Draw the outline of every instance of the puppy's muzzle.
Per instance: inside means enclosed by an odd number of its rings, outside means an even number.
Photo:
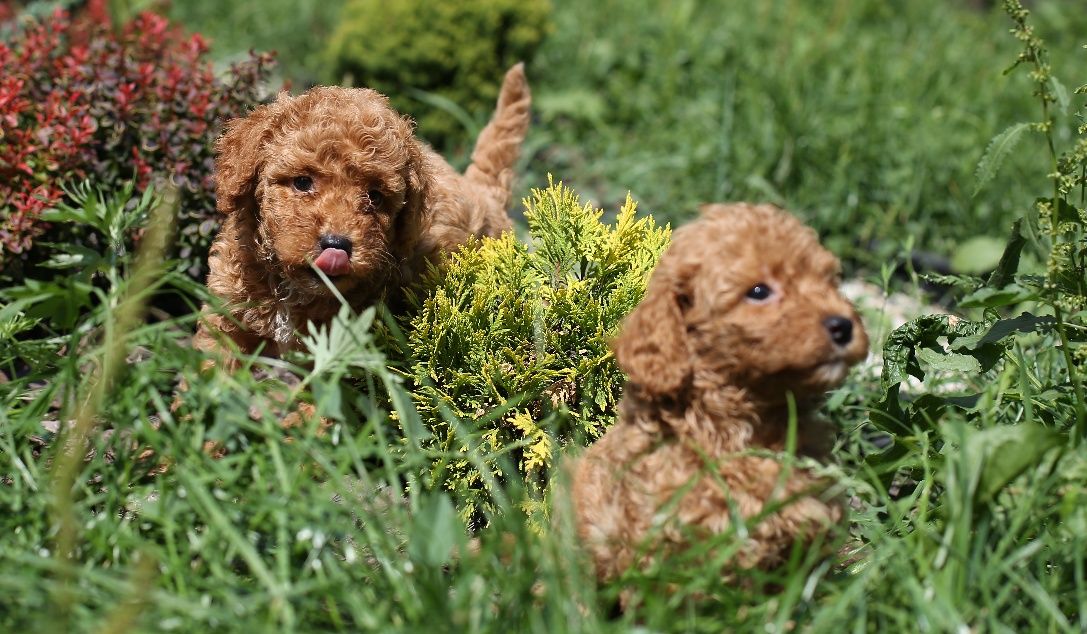
[[[836,315],[825,319],[823,323],[832,341],[837,345],[843,347],[849,344],[853,338],[853,324],[852,320],[846,317]]]
[[[318,243],[322,251],[314,261],[314,265],[331,278],[350,272],[350,258],[352,251],[352,241],[344,235],[326,234],[321,236]]]

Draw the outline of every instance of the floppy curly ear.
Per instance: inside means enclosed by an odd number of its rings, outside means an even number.
[[[645,298],[626,319],[619,335],[612,343],[617,362],[631,382],[650,394],[660,396],[672,395],[682,389],[691,376],[692,370],[686,327],[683,317],[683,306],[688,300],[682,293],[675,280],[662,276],[663,271],[658,271],[651,280]]]
[[[244,210],[257,211],[256,191],[259,173],[264,161],[263,145],[271,130],[271,120],[277,109],[278,102],[257,108],[247,116],[229,121],[224,132],[215,142],[215,181],[217,210],[224,215]]]
[[[414,260],[420,241],[430,222],[430,207],[428,203],[432,179],[431,170],[425,159],[424,153],[419,143],[413,140],[407,147],[409,157],[406,167],[405,181],[406,185],[404,205],[398,213],[395,225],[395,234],[391,248],[401,261]]]

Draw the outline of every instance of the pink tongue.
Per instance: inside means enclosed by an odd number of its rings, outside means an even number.
[[[332,248],[325,248],[314,262],[315,265],[329,277],[338,276],[347,273],[350,269],[349,257],[346,252],[340,249]]]

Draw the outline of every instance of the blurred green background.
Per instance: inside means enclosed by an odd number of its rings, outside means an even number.
[[[550,172],[608,210],[617,209],[628,190],[657,219],[679,221],[691,217],[702,202],[741,199],[770,201],[787,206],[815,225],[833,249],[853,264],[870,269],[900,254],[904,243],[949,260],[966,241],[982,234],[1003,240],[1010,222],[1040,193],[1029,185],[1047,172],[1039,147],[1015,153],[995,180],[975,195],[975,168],[990,139],[1015,122],[1041,118],[1024,76],[1001,73],[1018,52],[1005,15],[990,3],[961,0],[823,0],[715,1],[613,0],[585,3],[568,0],[441,2],[349,0],[267,0],[263,3],[177,0],[168,6],[171,17],[211,38],[214,54],[225,63],[253,48],[278,50],[283,77],[296,91],[314,83],[366,83],[391,92],[399,108],[420,121],[420,133],[462,166],[476,133],[489,115],[503,66],[525,58],[535,98],[535,118],[522,161],[519,195],[545,183]],[[1057,70],[1082,68],[1078,38],[1087,31],[1087,14],[1080,0],[1046,0],[1033,7],[1039,30],[1045,33]],[[479,42],[492,36],[490,61]],[[398,81],[392,58],[405,69]]]

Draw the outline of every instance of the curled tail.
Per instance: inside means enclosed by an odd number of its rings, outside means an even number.
[[[472,162],[464,175],[471,181],[503,189],[509,197],[513,178],[513,170],[529,125],[531,96],[525,75],[523,63],[518,63],[508,70],[503,81],[495,112],[491,120],[479,135],[471,158]]]

